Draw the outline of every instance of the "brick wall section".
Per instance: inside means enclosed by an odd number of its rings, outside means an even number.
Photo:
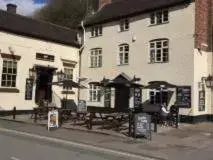
[[[203,50],[212,50],[212,29],[212,18],[213,4],[212,0],[195,0],[195,48],[199,48]],[[206,47],[200,44],[206,44],[209,46],[207,47]]]

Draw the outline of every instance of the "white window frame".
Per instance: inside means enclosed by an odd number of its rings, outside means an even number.
[[[101,89],[99,85],[95,84],[89,84],[89,101],[92,102],[100,102],[101,100],[101,92],[100,94],[101,90]]]
[[[120,32],[127,31],[128,31],[130,26],[129,19],[126,18],[126,19],[121,20],[120,23]]]
[[[90,67],[93,68],[97,68],[102,67],[102,48],[94,48],[90,50]]]
[[[168,9],[164,10],[163,10],[151,13],[150,16],[150,25],[155,25],[167,23],[169,22],[169,13]]]
[[[158,93],[160,97],[160,90],[156,89],[150,89],[149,91],[149,95],[150,103],[153,104],[160,104],[155,101],[157,101],[156,98],[157,100],[156,96]],[[168,90],[166,89],[162,89],[162,92],[167,92],[168,95]],[[155,98],[154,99],[154,103],[151,103],[151,97]],[[152,95],[150,94],[153,93]]]
[[[129,63],[129,52],[130,48],[128,44],[123,44],[119,45],[119,51],[118,58],[119,56],[119,61],[118,65],[128,65]]]
[[[150,63],[165,63],[169,62],[169,40],[167,39],[158,39],[150,41],[149,45],[149,49]]]
[[[2,68],[1,81],[1,87],[8,88],[16,88],[17,82],[18,66],[18,62],[17,60],[9,59],[5,59],[4,57],[3,62]],[[11,72],[13,72],[11,73],[7,73],[9,72],[8,69],[9,69],[8,66],[8,62],[11,62],[12,64]],[[6,73],[3,72],[4,66],[4,62],[7,61],[7,67],[6,71],[7,69]],[[16,73],[13,73],[14,72],[13,68],[15,62],[16,64]],[[7,79],[3,80],[3,78],[5,74],[5,78]],[[11,76],[10,80],[8,80],[8,77]],[[3,81],[4,81],[5,81],[5,85],[3,85]],[[7,85],[9,81],[10,81],[10,85]],[[12,78],[15,76],[15,79]],[[13,83],[13,82],[15,82],[14,86]]]
[[[99,25],[91,27],[91,37],[95,37],[102,36],[103,32],[103,30],[102,25]]]

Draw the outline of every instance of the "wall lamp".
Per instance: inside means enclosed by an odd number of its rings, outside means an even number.
[[[207,88],[213,88],[213,76],[209,75],[208,77],[202,77],[202,81],[206,81],[205,82]]]

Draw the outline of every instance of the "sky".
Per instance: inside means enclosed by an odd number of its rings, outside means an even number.
[[[8,3],[12,3],[17,5],[17,13],[25,16],[31,16],[35,11],[36,10],[44,6],[45,6],[45,4],[47,0],[0,0],[0,9],[6,10],[6,6]]]

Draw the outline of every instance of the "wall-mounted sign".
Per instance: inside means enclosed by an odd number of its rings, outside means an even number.
[[[48,130],[50,130],[50,128],[58,128],[59,127],[58,120],[58,111],[56,110],[51,110],[53,111],[49,111],[48,114]]]
[[[142,93],[140,88],[134,88],[134,107],[139,107],[141,103],[141,93]]]
[[[44,54],[40,53],[36,53],[36,59],[45,61],[49,61],[54,62],[54,58],[56,58],[52,55]]]
[[[191,106],[191,87],[189,86],[180,86],[182,87],[178,87],[176,91],[177,100],[177,104],[181,107],[190,108]]]
[[[151,140],[151,116],[145,113],[138,113],[134,115],[134,135],[135,137],[139,137],[143,136]]]
[[[205,91],[199,91],[199,111],[205,111]]]
[[[25,100],[32,100],[33,86],[33,80],[28,78],[26,79],[25,90]]]

